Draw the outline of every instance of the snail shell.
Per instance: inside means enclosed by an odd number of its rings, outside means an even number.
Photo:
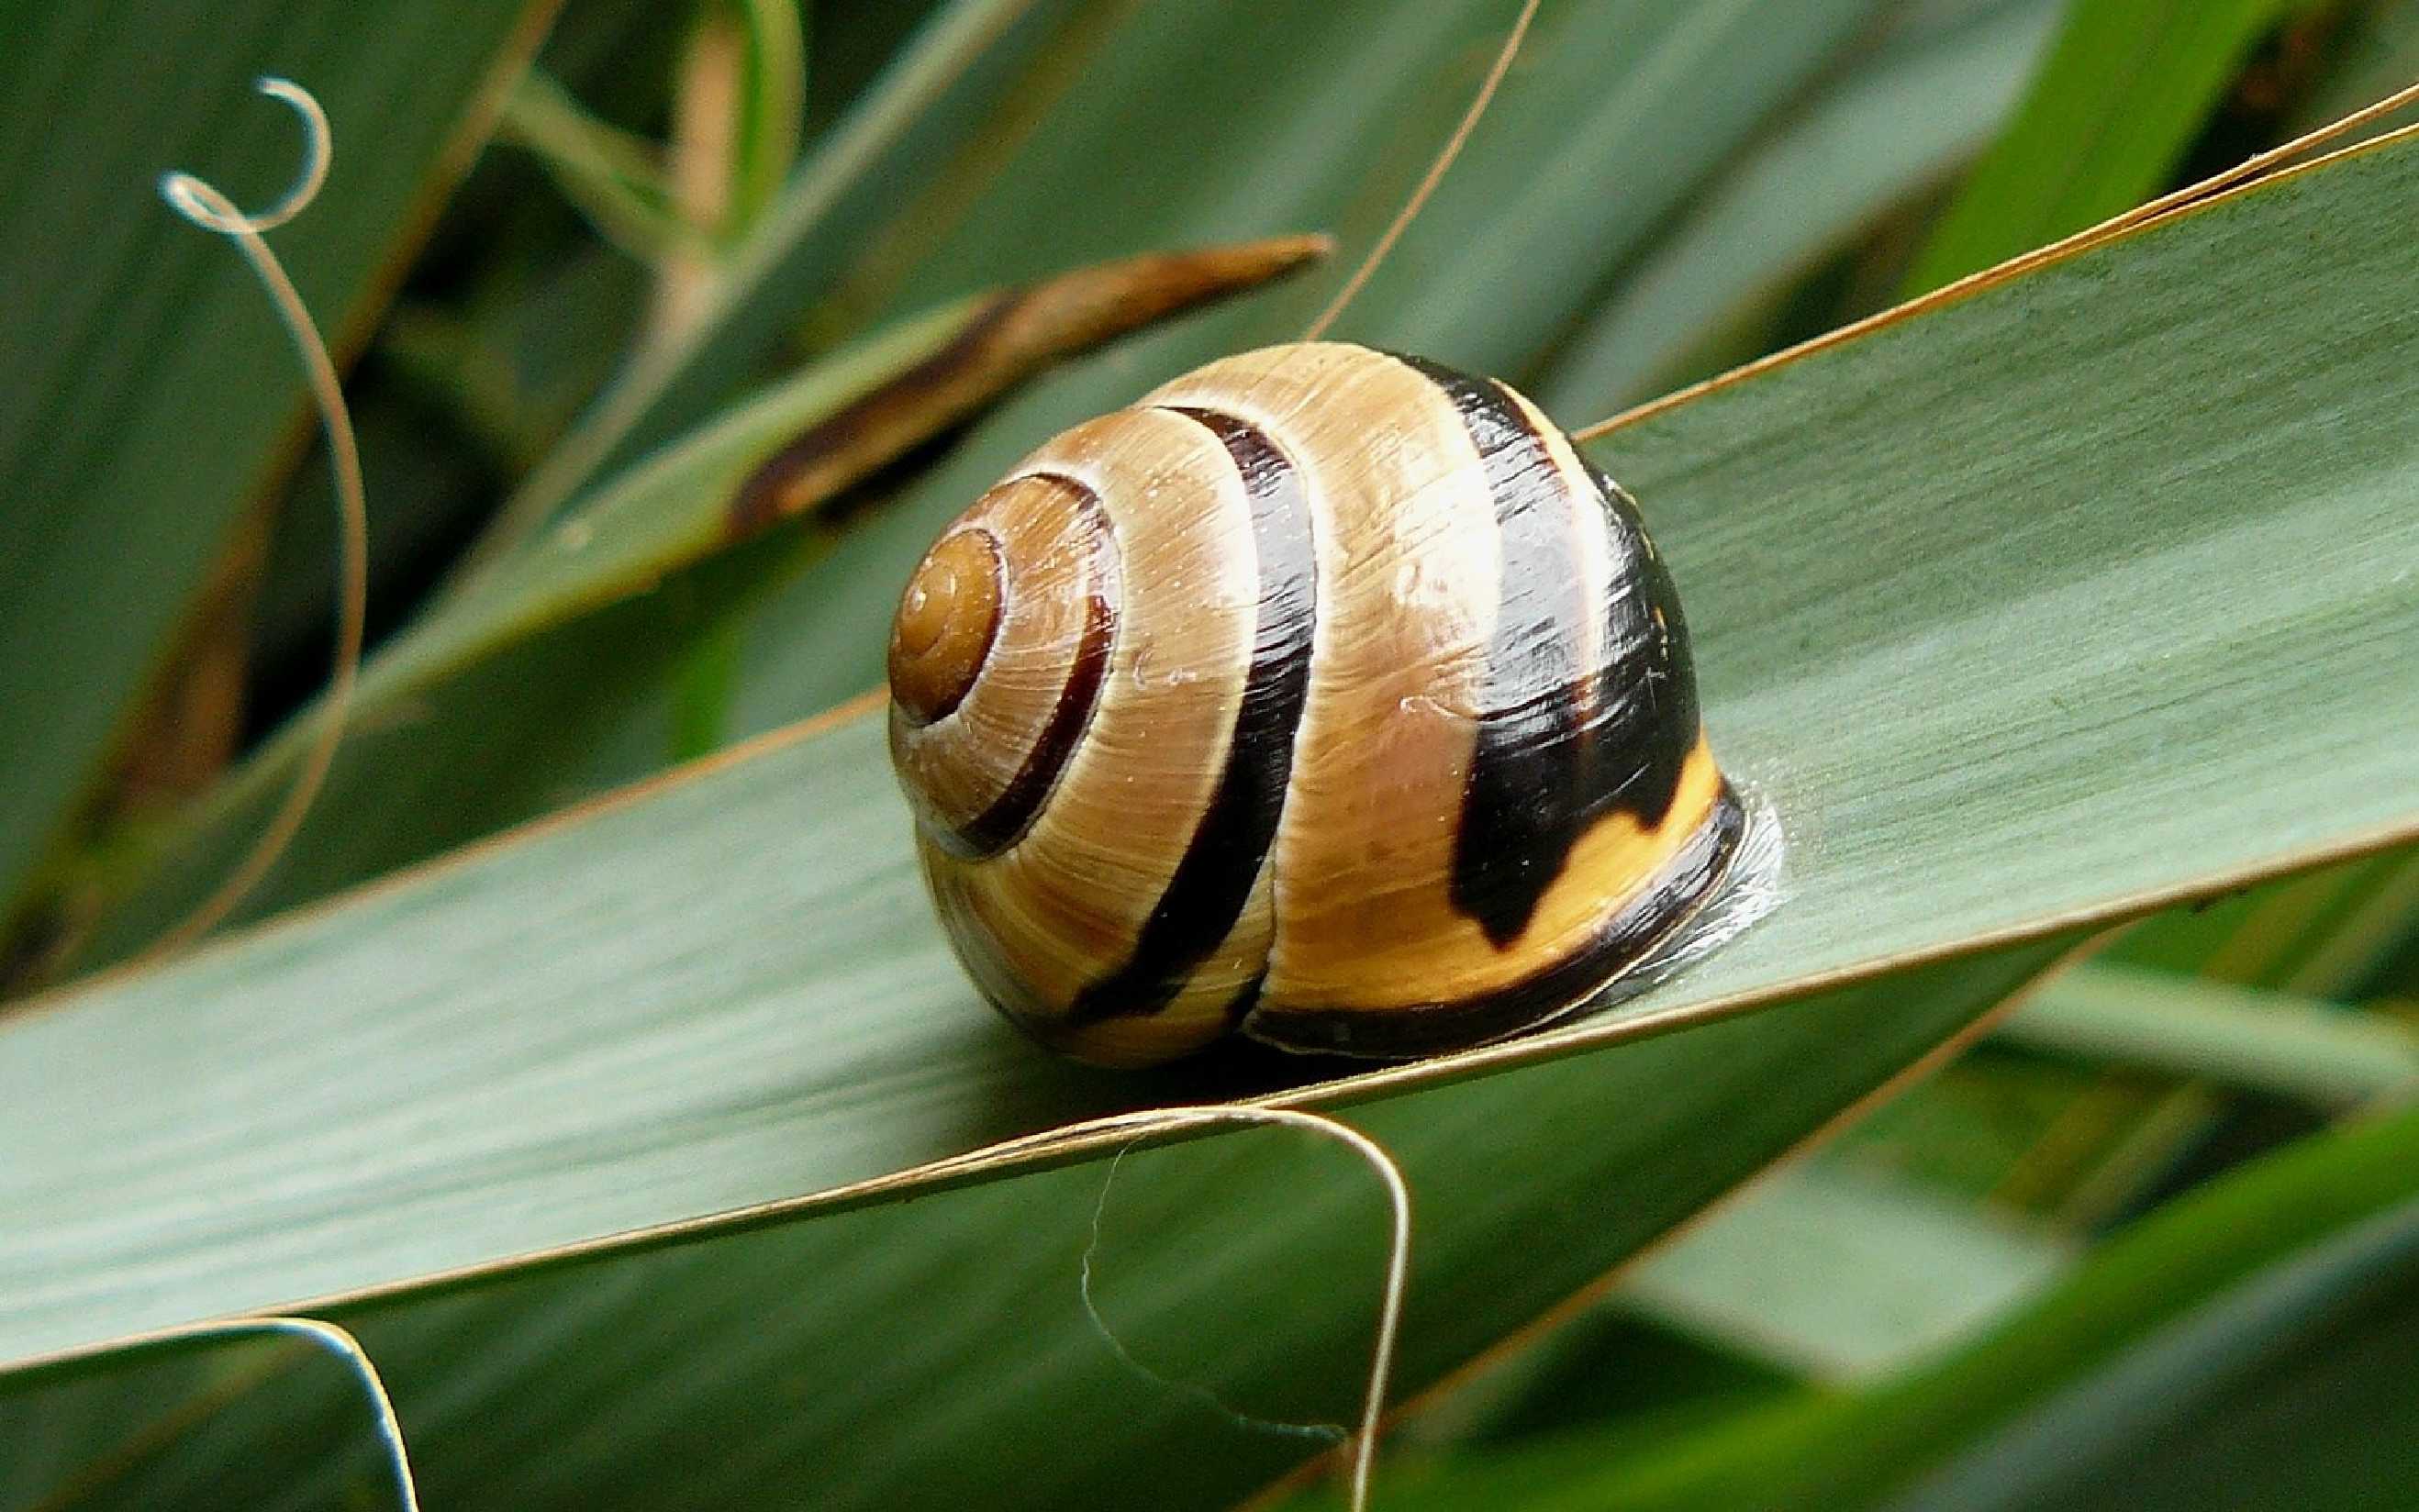
[[[986,996],[1042,1043],[1086,1061],[1130,1067],[1175,1058],[1234,1030],[1289,1049],[1405,1057],[1497,1040],[1570,1011],[1680,927],[1720,883],[1745,822],[1703,737],[1680,604],[1631,500],[1531,403],[1496,381],[1347,344],[1291,344],[1224,358],[1045,443],[948,528],[906,587],[890,643],[890,749],[917,822],[917,853],[957,954]]]

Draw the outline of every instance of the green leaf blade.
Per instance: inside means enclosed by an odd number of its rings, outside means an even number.
[[[445,3],[416,7],[389,25],[363,27],[348,5],[175,7],[132,28],[97,11],[45,10],[10,41],[24,129],[11,131],[0,209],[18,229],[0,250],[0,284],[11,290],[10,403],[0,410],[0,911],[20,908],[31,871],[103,783],[106,764],[241,513],[275,482],[308,410],[299,367],[240,255],[159,202],[156,179],[171,168],[197,172],[249,208],[282,193],[299,155],[292,114],[253,89],[263,72],[295,77],[322,99],[338,140],[328,188],[307,215],[271,235],[304,300],[343,348],[382,302],[430,203],[463,167],[495,81],[527,55],[551,6]]]
[[[1956,201],[1939,221],[1905,282],[1909,294],[1922,292],[2113,216],[2149,198],[2171,171],[2253,43],[2299,0],[2078,0],[2069,8],[2058,40],[2007,133],[1978,166]]]
[[[2410,430],[2412,250],[2379,208],[2419,194],[2419,144],[2404,140],[2240,195],[2057,268],[1709,395],[1615,439],[1689,596],[1716,748],[1784,815],[1795,851],[1778,912],[1679,981],[1571,1030],[1379,1077],[1351,1095],[1457,1077],[1994,944],[2035,939],[2412,833],[2419,667],[2389,651],[2419,635],[2419,607],[2397,565],[2419,558],[2419,441]],[[363,1286],[861,1180],[1050,1121],[1173,1094],[1184,1083],[1102,1079],[1048,1063],[978,1008],[922,908],[878,732],[865,721],[767,746],[320,913],[54,1002],[0,1028],[0,1109],[39,1154],[5,1198],[36,1237],[1,1255],[0,1347],[22,1354],[170,1314]],[[2284,256],[2305,285],[2289,327],[2245,324],[2239,313]],[[251,1091],[212,1104],[239,1129],[162,1167],[225,1086]],[[174,1167],[173,1193],[255,1194],[192,1210],[147,1173]],[[2337,299],[2371,320],[2352,332],[2311,312]],[[2243,701],[2296,709],[2295,720],[2244,721]],[[91,1077],[160,1088],[155,1099],[110,1096]],[[1885,524],[1863,506],[1884,486],[1900,504]],[[108,1259],[158,1248],[161,1271]]]
[[[2011,1042],[2069,1055],[2165,1069],[2314,1102],[2326,1108],[2347,1111],[2368,1102],[2400,1100],[2419,1090],[2419,1038],[2380,1017],[2357,1013],[2334,1005],[2134,968],[2097,964],[2070,974],[2026,1005],[2000,1032]]]
[[[1625,284],[1564,343],[1535,394],[1563,415],[1597,415],[1649,398],[1688,347],[1839,246],[1894,204],[1919,191],[1988,142],[2014,102],[2026,68],[2044,46],[2057,14],[2054,4],[1999,6],[1887,43],[1874,57],[1791,117],[1651,249]]]
[[[1521,1459],[1537,1456],[1561,1470],[1552,1506],[1624,1508],[1624,1512],[1706,1512],[1735,1506],[2190,1505],[2211,1486],[2338,1482],[2335,1464],[2359,1465],[2371,1486],[2394,1464],[2393,1438],[2367,1431],[2409,1415],[2395,1363],[2408,1333],[2419,1192],[2419,1113],[2407,1112],[2309,1138],[2227,1175],[2134,1225],[1988,1335],[1934,1362],[1855,1392],[1807,1393],[1628,1455],[1590,1454],[1592,1436],[1496,1460],[1481,1456],[1432,1474],[1460,1506],[1533,1505],[1504,1494],[1530,1480]],[[2261,1370],[2349,1312],[2373,1330],[2349,1342],[2352,1379],[2386,1396],[2312,1427],[2343,1445],[2334,1456],[2271,1453],[2265,1465],[2227,1454],[2225,1438],[2150,1425],[2232,1408],[2241,1426],[2259,1426],[2259,1406],[2293,1406],[2261,1392]]]

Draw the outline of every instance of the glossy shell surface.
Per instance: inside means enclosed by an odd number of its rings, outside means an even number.
[[[1564,1014],[1681,925],[1720,881],[1744,821],[1704,740],[1678,598],[1630,500],[1529,402],[1500,383],[1352,345],[1299,343],[1225,358],[1039,449],[949,527],[907,586],[892,642],[891,751],[918,822],[918,853],[952,943],[984,995],[1045,1043],[1086,1060],[1136,1066],[1181,1056],[1233,1029],[1293,1049],[1404,1057],[1487,1041]]]

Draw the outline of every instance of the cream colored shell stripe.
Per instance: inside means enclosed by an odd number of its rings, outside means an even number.
[[[1006,604],[974,688],[951,716],[917,730],[894,715],[893,745],[911,793],[934,777],[958,783],[949,802],[928,807],[920,852],[942,915],[979,987],[1039,1038],[1071,1048],[1064,1021],[1086,987],[1124,965],[1196,833],[1225,767],[1251,665],[1261,593],[1250,498],[1228,449],[1202,421],[1164,409],[1132,408],[1059,435],[977,503],[955,528],[989,530],[1002,541]],[[1063,599],[1078,583],[1098,580],[1090,523],[1095,507],[1113,545],[1120,588],[1113,648],[1083,735],[1055,754],[1062,766],[1046,800],[1013,843],[987,857],[933,836],[994,803],[1062,707],[1082,630],[1061,603],[1027,608],[1028,598]],[[1268,952],[1269,909],[1245,910],[1232,948],[1204,962],[1151,1019],[1122,1017],[1084,1037],[1078,1052],[1095,1059],[1167,1059],[1172,1031],[1204,1041],[1228,1028],[1227,1007],[1259,974]]]
[[[1443,371],[1345,345],[1276,347],[1218,362],[1050,443],[963,523],[998,535],[1010,586],[1000,636],[962,708],[901,742],[911,787],[929,749],[1017,737],[927,808],[927,820],[960,825],[998,799],[1065,699],[1081,632],[1073,609],[1027,608],[1027,597],[1104,579],[1083,520],[1098,510],[1123,576],[1115,639],[1088,727],[1023,836],[987,860],[925,848],[933,887],[978,985],[1044,1040],[1095,1060],[1160,1060],[1224,1032],[1240,1006],[1272,1038],[1388,1054],[1385,1015],[1466,1006],[1564,975],[1576,958],[1594,958],[1626,905],[1649,898],[1663,914],[1709,887],[1729,846],[1707,820],[1730,805],[1687,702],[1680,761],[1657,804],[1588,804],[1543,867],[1522,905],[1482,921],[1455,891],[1472,871],[1465,847],[1473,764],[1490,722],[1560,720],[1578,728],[1541,780],[1564,780],[1595,723],[1623,594],[1615,514],[1589,468],[1544,416],[1496,384],[1487,404],[1516,407],[1530,468],[1549,470],[1561,486],[1529,490],[1559,517],[1513,518],[1466,414]],[[1562,586],[1535,596],[1555,629],[1509,637],[1536,654],[1516,681],[1554,688],[1557,701],[1506,701],[1489,664],[1502,659],[1507,542],[1531,556],[1549,539]],[[1260,568],[1315,540],[1315,592]],[[1246,810],[1282,795],[1269,862],[1259,861]],[[1287,694],[1286,643],[1308,623],[1307,686]],[[1693,838],[1699,851],[1685,898],[1656,885]],[[1200,913],[1223,890],[1234,925],[1213,945],[1201,938]],[[1291,698],[1301,702],[1288,764],[1265,748]],[[1527,992],[1501,1033],[1546,1015]],[[1619,932],[1631,950],[1653,921],[1631,918]],[[1283,529],[1287,510],[1307,508],[1304,526]]]

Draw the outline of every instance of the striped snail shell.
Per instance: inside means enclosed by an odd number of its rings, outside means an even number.
[[[1632,501],[1529,401],[1498,382],[1348,344],[1291,344],[1222,359],[1048,441],[948,528],[905,589],[889,649],[891,753],[916,815],[922,869],[957,953],[984,995],[1044,1044],[1088,1062],[1132,1067],[1175,1058],[1234,1029],[1288,1049],[1406,1057],[1497,1040],[1569,1012],[1680,928],[1720,884],[1745,819],[1703,737],[1681,608]]]

